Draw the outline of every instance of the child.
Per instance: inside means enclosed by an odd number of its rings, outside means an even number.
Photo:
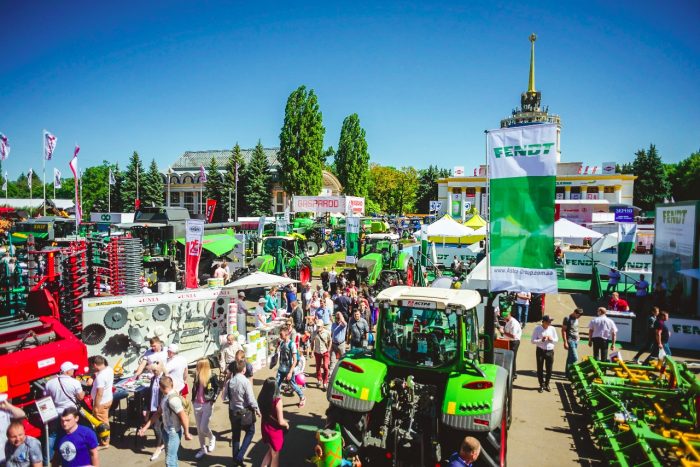
[[[311,344],[312,340],[311,337],[314,333],[316,328],[315,321],[315,317],[311,315],[306,317],[305,329],[304,334],[301,341],[302,343],[301,347],[301,351],[306,354],[307,358],[310,358],[312,353]]]

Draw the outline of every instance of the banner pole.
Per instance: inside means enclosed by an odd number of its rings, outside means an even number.
[[[108,213],[111,212],[111,175],[112,177],[111,168],[108,173]]]
[[[487,198],[486,203],[487,210],[486,225],[486,239],[485,243],[486,265],[487,289],[490,292],[491,285],[490,280],[490,201],[491,197],[490,188],[490,173],[488,165],[488,130],[484,130],[485,138],[485,164],[486,186],[486,194]]]
[[[46,216],[46,179],[45,175],[46,173],[45,168],[46,158],[42,156],[43,166],[43,215]]]

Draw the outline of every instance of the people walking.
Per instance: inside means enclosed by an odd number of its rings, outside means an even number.
[[[320,276],[322,284],[322,287],[323,291],[329,291],[330,289],[329,275],[328,268],[323,266],[323,270]]]
[[[528,319],[529,308],[532,296],[530,292],[521,291],[516,294],[516,311],[517,317],[516,317],[522,328],[526,327]]]
[[[208,452],[214,452],[216,444],[216,439],[209,425],[212,412],[213,404],[217,397],[219,392],[219,381],[217,376],[212,372],[209,360],[206,358],[198,360],[193,383],[192,399],[197,430],[200,446],[200,450],[195,454],[195,458],[200,459]],[[207,444],[207,437],[210,442]]]
[[[659,309],[657,306],[653,306],[649,316],[647,319],[646,326],[647,334],[646,339],[632,359],[632,362],[641,363],[639,360],[642,354],[648,352],[651,354],[657,346],[656,335],[656,324],[659,314]]]
[[[187,440],[193,439],[189,432],[189,418],[183,404],[182,396],[174,389],[172,377],[167,376],[162,376],[159,382],[160,390],[162,394],[161,401],[159,408],[138,432],[139,436],[144,436],[148,428],[159,418],[162,420],[166,453],[165,463],[166,467],[179,467],[178,453],[182,436]]]
[[[178,354],[179,349],[176,344],[170,344],[167,348],[167,353],[168,357],[165,365],[166,373],[170,378],[172,378],[174,390],[184,396],[185,396],[189,393],[189,389],[187,385],[187,375],[188,365],[186,359],[182,356]]]
[[[239,291],[238,296],[235,302],[237,308],[236,319],[236,323],[238,334],[247,337],[247,322],[248,310],[247,306],[245,302],[245,294],[243,291]]]
[[[316,367],[316,377],[319,387],[326,391],[328,385],[329,377],[330,354],[332,343],[332,338],[331,333],[321,320],[317,324],[316,330],[313,337],[313,349]]]
[[[655,324],[655,336],[656,346],[650,355],[645,359],[644,364],[647,365],[652,358],[662,359],[661,354],[662,350],[666,356],[671,356],[671,352],[669,344],[670,334],[670,330],[668,327],[667,322],[669,318],[669,315],[667,311],[661,311]]]
[[[46,383],[44,395],[51,397],[56,408],[57,413],[60,414],[67,408],[72,407],[78,407],[79,401],[83,400],[85,395],[82,386],[79,381],[74,378],[74,373],[79,367],[71,362],[67,361],[62,363],[60,368],[61,372]],[[49,422],[49,457],[53,456],[53,451],[56,438],[61,429],[60,418],[53,421]]]
[[[611,268],[608,274],[608,284],[606,289],[606,293],[617,292],[618,285],[621,278],[620,272],[615,268]]]
[[[53,457],[53,466],[60,465],[64,467],[85,466],[99,466],[98,442],[95,432],[91,429],[79,424],[78,408],[74,407],[69,407],[62,412],[60,417],[62,430],[57,439],[56,444],[57,448]]]
[[[226,337],[226,343],[222,346],[219,357],[219,364],[220,376],[222,380],[225,379],[226,371],[230,364],[236,360],[236,354],[240,351],[242,351],[242,347],[233,334],[228,334]]]
[[[113,398],[113,391],[114,373],[111,367],[109,367],[106,359],[101,354],[90,358],[91,368],[95,375],[91,391],[91,396],[93,408],[93,416],[103,423],[109,428],[109,410],[112,404]],[[101,446],[109,446],[109,437],[100,437],[100,442]]]
[[[500,327],[499,330],[504,337],[508,338],[510,344],[510,348],[513,352],[513,375],[512,380],[517,379],[517,355],[522,335],[522,329],[520,323],[514,318],[510,312],[506,311],[503,315],[505,322],[504,326]]]
[[[150,419],[159,409],[162,396],[160,389],[160,378],[164,375],[165,371],[164,364],[157,361],[147,367],[152,375],[149,388],[145,392],[144,401],[144,423]],[[158,417],[152,425],[155,434],[156,442],[156,448],[150,459],[152,461],[158,460],[165,446],[162,427],[162,421]]]
[[[618,330],[614,321],[606,316],[606,307],[599,307],[597,310],[597,317],[592,320],[589,324],[589,344],[593,349],[593,356],[596,360],[603,361],[607,361],[608,357],[608,349],[610,344],[610,350],[615,351],[616,337]]]
[[[268,451],[263,459],[261,463],[261,467],[279,467],[279,455],[283,446],[285,431],[289,429],[289,422],[283,418],[283,408],[279,391],[279,386],[274,378],[270,377],[265,380],[258,397],[258,405],[260,409],[261,419],[261,429],[263,442],[268,445]]]
[[[278,348],[279,354],[279,365],[277,375],[277,385],[280,386],[283,381],[287,381],[291,386],[299,398],[299,408],[303,407],[306,402],[303,391],[296,382],[294,376],[294,370],[298,362],[298,348],[291,338],[289,330],[283,327],[280,333],[280,343]]]
[[[567,357],[565,365],[565,374],[566,378],[570,378],[570,367],[578,361],[578,344],[580,339],[579,328],[579,320],[583,313],[583,309],[577,307],[574,311],[563,319],[562,328],[562,337],[564,349],[567,349]]]
[[[350,337],[350,343],[351,349],[366,348],[368,336],[370,329],[368,322],[361,315],[360,310],[356,310],[353,314],[353,317],[349,323]]]
[[[330,371],[332,371],[337,361],[345,355],[346,348],[347,324],[341,312],[336,312],[335,316],[335,320],[331,326],[332,341],[330,359]]]
[[[550,386],[550,382],[554,358],[554,351],[556,342],[558,342],[558,336],[555,328],[551,324],[553,320],[549,315],[544,315],[541,324],[534,329],[531,340],[537,346],[536,351],[537,374],[539,385],[538,392],[551,391]]]
[[[261,416],[258,404],[255,398],[251,381],[245,375],[247,368],[245,360],[241,359],[234,362],[235,373],[224,390],[223,395],[224,402],[229,404],[229,418],[231,425],[233,444],[232,442],[233,465],[243,465],[243,460],[255,433],[255,415]],[[244,431],[243,442],[239,438]]]

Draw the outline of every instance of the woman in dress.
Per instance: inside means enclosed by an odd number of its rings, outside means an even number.
[[[289,429],[289,422],[283,418],[283,408],[279,391],[275,377],[269,377],[264,382],[258,397],[258,404],[261,414],[261,426],[262,440],[267,444],[269,449],[262,461],[261,466],[266,467],[279,467],[279,454],[283,445],[285,431]]]
[[[209,360],[205,358],[198,361],[194,378],[192,396],[195,418],[200,446],[200,450],[195,455],[195,459],[201,459],[208,451],[213,452],[215,448],[216,439],[209,426],[213,403],[217,398],[219,387],[219,381],[217,376],[213,374]],[[209,437],[209,445],[205,444]]]
[[[147,370],[152,374],[149,389],[145,391],[144,408],[143,414],[145,421],[149,421],[154,413],[158,411],[161,399],[161,394],[159,385],[160,377],[164,374],[165,370],[163,363],[158,361],[148,365]],[[159,458],[165,446],[160,416],[152,426],[155,433],[156,441],[156,449],[150,458],[151,462]]]

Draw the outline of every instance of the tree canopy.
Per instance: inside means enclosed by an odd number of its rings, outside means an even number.
[[[368,192],[369,178],[369,162],[370,156],[367,149],[366,132],[360,125],[358,114],[352,114],[345,118],[342,125],[338,149],[335,155],[335,167],[338,177],[342,181],[344,195],[366,197]]]
[[[676,164],[670,164],[666,166],[666,169],[671,188],[671,195],[675,201],[682,201],[698,199],[698,184],[700,181],[700,151],[691,154],[690,156]]]
[[[159,170],[155,159],[152,159],[148,170],[143,179],[143,189],[141,190],[142,206],[164,206],[164,194],[165,186],[163,182],[162,176]]]
[[[371,164],[370,171],[369,198],[378,205],[381,211],[385,213],[402,215],[408,212],[415,211],[416,194],[418,186],[418,172],[412,167],[404,167],[399,170],[393,167],[383,166]]]
[[[290,94],[286,104],[284,121],[280,135],[280,149],[278,157],[280,165],[280,180],[285,191],[290,195],[318,195],[323,187],[322,172],[324,166],[323,147],[323,140],[325,132],[322,122],[322,115],[320,111],[316,96],[313,90],[307,91],[305,86],[301,86]]]
[[[431,165],[426,169],[418,170],[419,181],[416,196],[416,210],[421,213],[429,213],[430,203],[431,200],[438,200],[438,188],[437,179],[450,176],[450,169],[441,169],[436,166]]]
[[[650,144],[650,148],[646,151],[642,149],[635,152],[635,159],[633,163],[634,174],[637,178],[634,185],[634,202],[636,206],[646,211],[654,209],[655,204],[662,203],[669,197],[670,187],[663,164],[654,144]]]
[[[219,167],[216,160],[213,156],[207,169],[205,188],[205,198],[215,200],[216,204],[212,219],[219,222],[223,217],[224,207],[222,203],[224,199],[224,194],[228,195],[228,192],[224,193],[224,179],[219,171]]]
[[[229,217],[234,218],[236,214],[234,210],[237,205],[237,216],[248,216],[248,204],[245,197],[241,196],[246,185],[246,165],[242,155],[240,145],[236,143],[227,161],[225,169],[224,182],[226,193],[226,197],[228,197],[228,190],[231,190],[231,213]],[[238,192],[234,191],[237,184]],[[238,176],[238,183],[236,184],[236,176]],[[225,212],[228,212],[228,204]]]
[[[122,209],[126,212],[134,212],[135,208],[135,201],[137,198],[137,194],[142,197],[143,195],[141,185],[145,176],[145,172],[143,168],[142,162],[137,152],[135,150],[130,158],[130,159],[127,167],[123,174],[123,180],[121,188]]]
[[[269,163],[265,154],[261,141],[258,142],[253,152],[249,164],[246,165],[245,172],[246,183],[241,194],[246,201],[249,208],[248,214],[251,216],[271,215],[271,179]]]

